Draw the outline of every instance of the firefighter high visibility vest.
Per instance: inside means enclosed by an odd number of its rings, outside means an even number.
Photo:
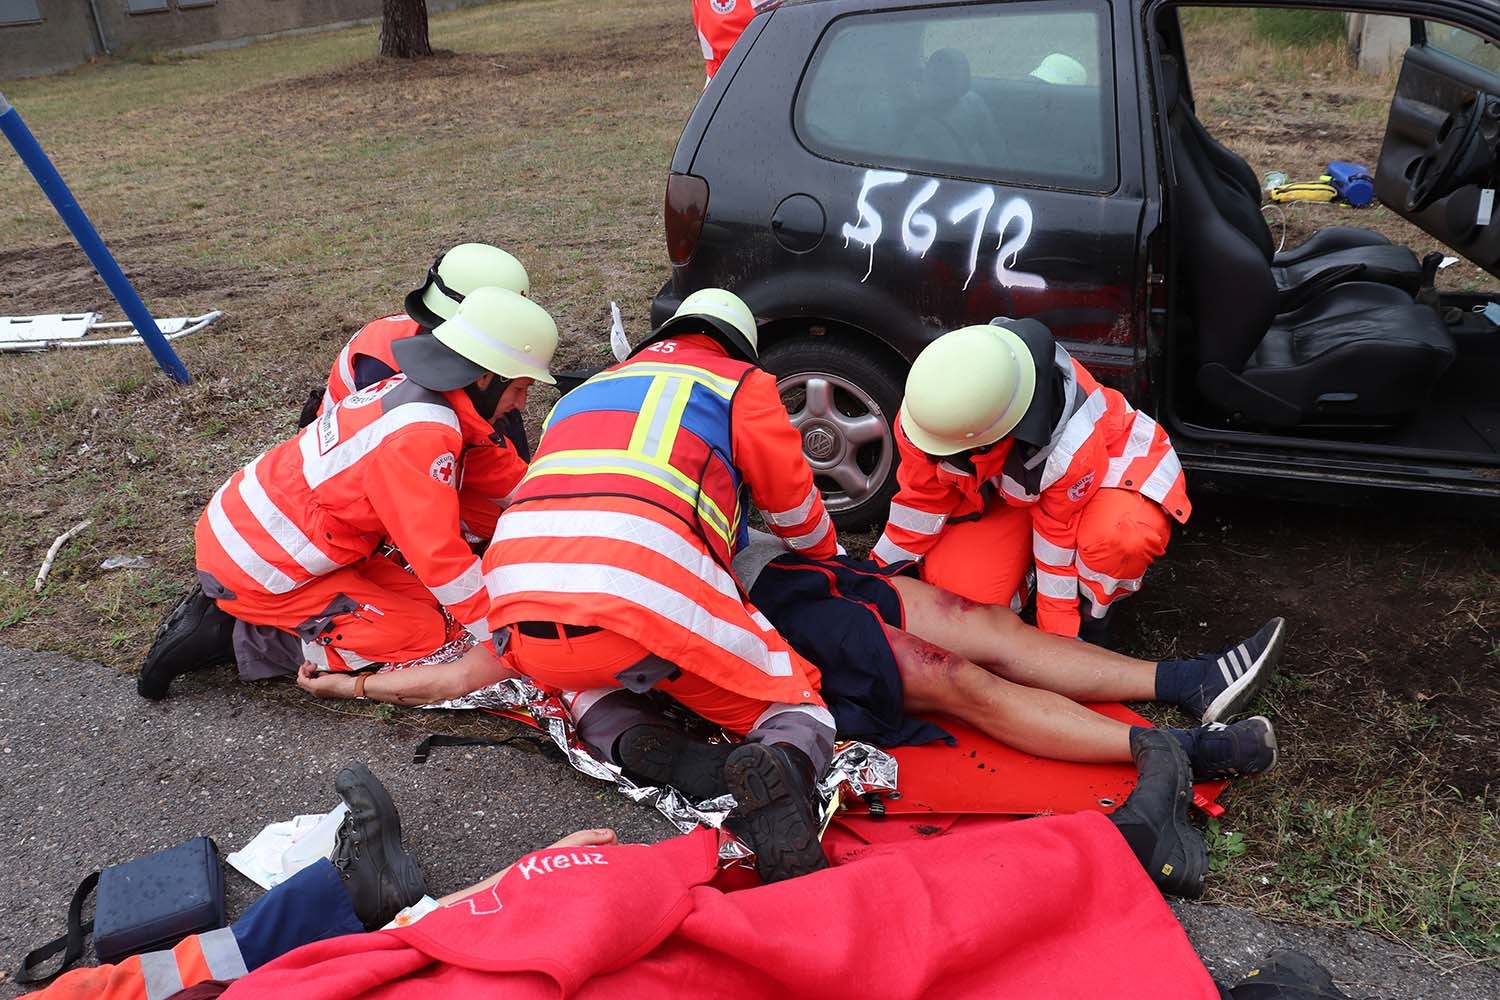
[[[603,372],[558,401],[546,423],[541,447],[513,497],[514,506],[545,498],[615,496],[644,500],[674,515],[697,533],[723,567],[747,538],[743,482],[732,461],[731,405],[743,379],[754,367],[750,362],[694,351],[691,364],[670,361],[671,356],[648,352]]]

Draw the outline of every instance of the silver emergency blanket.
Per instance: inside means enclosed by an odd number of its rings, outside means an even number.
[[[736,802],[730,794],[695,804],[672,788],[638,785],[623,775],[618,766],[598,759],[578,737],[572,720],[560,697],[548,695],[524,678],[512,678],[446,702],[424,706],[433,709],[479,709],[524,711],[532,717],[578,772],[613,784],[635,803],[650,803],[683,834],[701,825],[720,831],[719,857],[721,865],[746,864],[754,852],[722,826]],[[897,762],[891,755],[861,742],[838,743],[828,770],[816,786],[826,826],[845,792],[857,796],[895,791],[897,781]]]

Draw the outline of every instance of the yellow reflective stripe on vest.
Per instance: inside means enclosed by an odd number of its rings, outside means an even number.
[[[677,376],[689,378],[727,400],[732,398],[739,386],[738,380],[727,378],[700,367],[672,362],[657,363],[645,362],[634,362],[614,371],[606,371],[592,378],[603,381],[642,376]]]
[[[643,455],[657,462],[666,462],[671,455],[683,417],[697,381],[678,375],[660,375],[654,377],[645,397],[628,446],[628,452]]]
[[[533,461],[526,475],[526,480],[545,475],[626,475],[645,480],[666,490],[696,508],[716,534],[733,549],[732,522],[712,499],[702,492],[699,485],[668,464],[627,450],[603,449],[580,449],[541,456]]]

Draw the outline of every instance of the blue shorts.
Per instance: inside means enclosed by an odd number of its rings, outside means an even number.
[[[839,739],[860,739],[882,746],[916,745],[950,738],[939,726],[904,715],[902,678],[885,627],[904,627],[904,615],[900,595],[889,579],[899,575],[915,575],[915,564],[900,563],[887,566],[843,556],[822,560],[789,553],[770,561],[749,590],[750,599],[794,650],[820,669],[822,677],[821,693],[835,719]]]

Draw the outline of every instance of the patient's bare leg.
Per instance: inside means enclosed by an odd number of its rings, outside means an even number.
[[[939,712],[954,716],[1008,745],[1034,755],[1079,762],[1123,762],[1131,759],[1129,726],[1091,711],[1059,694],[1011,682],[950,651],[907,632],[886,627],[903,678],[906,710],[914,712]]]
[[[1150,701],[1156,698],[1156,663],[1125,656],[1078,640],[1052,635],[1025,624],[1007,607],[980,604],[912,578],[897,577],[890,580],[902,597],[905,615],[905,631],[955,653],[1008,680],[1033,688],[1040,688],[1081,701]]]

